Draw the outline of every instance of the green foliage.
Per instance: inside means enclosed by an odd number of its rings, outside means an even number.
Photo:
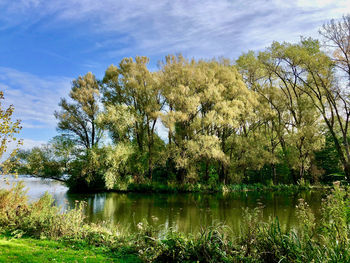
[[[350,108],[348,80],[335,70],[339,69],[349,77],[348,41],[349,37],[349,16],[344,16],[340,22],[331,21],[323,26],[321,34],[334,50],[330,54],[324,51],[319,40],[302,37],[298,43],[274,42],[267,48],[259,52],[250,51],[242,55],[233,63],[228,59],[190,60],[180,55],[169,55],[159,62],[159,69],[154,71],[149,70],[149,57],[124,58],[117,64],[108,67],[102,80],[97,80],[91,72],[74,80],[68,100],[63,98],[60,103],[60,110],[54,114],[58,120],[58,130],[63,136],[57,137],[51,144],[19,154],[26,172],[33,175],[66,181],[73,191],[127,189],[127,184],[178,184],[207,185],[213,189],[222,184],[255,183],[270,185],[286,184],[302,182],[324,182],[328,174],[345,173],[345,180],[350,180],[350,147],[349,136]],[[101,138],[104,131],[108,132],[110,138]]]
[[[0,227],[7,231],[25,234],[40,237],[57,238],[65,236],[70,237],[76,236],[80,231],[80,229],[83,223],[83,207],[80,206],[66,213],[62,214],[59,207],[54,206],[54,200],[50,195],[46,194],[37,201],[29,205],[27,201],[26,194],[23,190],[24,186],[22,183],[15,185],[10,191],[3,190],[0,194]]]
[[[93,74],[89,72],[85,76],[81,77],[81,76],[72,82],[72,88],[69,95],[72,101],[71,103],[64,98],[62,98],[59,105],[61,110],[55,112],[55,116],[58,121],[58,130],[72,138],[79,145],[87,149],[91,148],[98,144],[102,136],[102,130],[96,126],[95,121],[99,112],[99,85]]]
[[[21,184],[8,191],[2,191],[0,195],[0,228],[2,232],[19,238],[24,235],[35,237],[65,241],[77,248],[84,249],[88,246],[105,248],[106,253],[115,253],[117,259],[124,252],[130,255],[137,255],[142,262],[284,262],[348,262],[350,258],[349,242],[350,208],[349,210],[350,201],[347,190],[340,187],[336,182],[333,189],[323,202],[320,220],[315,221],[315,217],[305,201],[300,199],[297,208],[298,225],[293,229],[282,229],[277,218],[273,219],[266,223],[262,220],[262,208],[248,209],[244,212],[243,222],[241,232],[238,236],[233,236],[228,228],[220,224],[204,229],[196,234],[185,235],[172,229],[166,231],[153,227],[145,221],[137,224],[138,232],[134,234],[123,233],[107,225],[86,224],[83,220],[81,206],[61,214],[59,207],[53,206],[52,198],[46,195],[33,204],[27,204]],[[0,247],[2,242],[0,238]]]
[[[118,242],[120,234],[114,226],[90,224],[85,223],[83,210],[84,208],[84,203],[76,203],[75,207],[63,213],[62,208],[55,206],[52,196],[46,194],[37,201],[28,205],[26,194],[23,190],[23,184],[14,185],[10,190],[2,190],[0,193],[0,231],[4,233],[8,233],[14,236],[20,237],[24,235],[33,237],[80,242],[82,241],[88,244],[100,246],[118,247]]]
[[[342,169],[340,160],[339,155],[335,147],[334,142],[330,134],[328,132],[325,137],[325,142],[324,147],[323,147],[318,151],[315,154],[316,161],[319,167],[323,170],[326,175],[334,173],[338,173],[342,172]]]
[[[17,223],[18,224],[22,217],[26,215],[28,210],[27,197],[23,191],[24,185],[20,183],[12,188],[10,192],[2,189],[0,191],[0,227],[5,226],[9,228],[16,228]]]
[[[14,110],[14,106],[10,105],[7,109],[3,107],[4,94],[0,89],[0,159],[2,159],[2,163],[0,165],[0,175],[4,174],[8,174],[13,171],[16,164],[16,159],[15,157],[20,146],[22,142],[17,140],[16,135],[20,132],[21,128],[19,120],[13,121],[12,117]],[[15,145],[15,149],[11,152],[7,152],[8,145],[11,141]],[[5,155],[6,152],[8,156]]]
[[[106,157],[104,148],[92,147],[94,148],[87,149],[75,157],[75,159],[69,166],[68,173],[71,175],[67,181],[70,191],[76,192],[95,191],[100,191],[105,189],[105,183],[104,176],[105,168],[104,161]]]

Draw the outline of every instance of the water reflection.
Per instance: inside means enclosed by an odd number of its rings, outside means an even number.
[[[16,178],[12,176],[9,176],[5,178],[0,176],[0,189],[2,188],[9,189],[12,185],[17,183],[23,180],[25,187],[25,191],[27,191],[28,198],[30,202],[38,199],[46,192],[52,195],[57,205],[62,207],[67,208],[67,187],[63,184],[59,182],[48,179],[32,178],[24,176],[20,176]]]
[[[184,232],[197,232],[203,227],[209,226],[216,222],[222,222],[229,226],[234,232],[238,233],[242,220],[243,208],[247,207],[252,208],[257,207],[260,203],[264,206],[263,213],[265,221],[270,217],[278,217],[283,228],[292,228],[296,221],[295,208],[299,198],[305,199],[317,216],[319,212],[322,197],[325,193],[318,191],[310,191],[291,194],[267,192],[263,193],[255,192],[242,192],[238,193],[209,195],[199,194],[142,194],[130,193],[126,194],[116,193],[106,193],[83,195],[67,194],[67,188],[60,183],[47,180],[25,178],[24,181],[28,188],[28,194],[31,200],[37,199],[46,191],[53,195],[58,205],[60,205],[65,209],[74,206],[75,200],[81,200],[86,201],[87,207],[85,213],[90,222],[108,221],[123,228],[127,228],[132,231],[136,231],[136,224],[145,219],[151,224],[156,225],[160,225],[165,228],[173,227]]]

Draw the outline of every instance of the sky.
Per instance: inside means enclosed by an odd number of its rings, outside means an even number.
[[[72,80],[89,72],[93,72],[97,78],[102,78],[107,67],[112,64],[118,64],[123,57],[147,56],[151,58],[150,69],[155,71],[158,62],[168,54],[176,54],[180,53],[189,58],[202,58],[225,57],[233,60],[248,50],[262,50],[274,41],[297,42],[301,36],[318,38],[318,30],[322,24],[333,18],[337,19],[350,12],[350,0],[321,1],[311,0],[191,0],[72,0],[68,1],[56,0],[0,0],[0,90],[4,91],[6,105],[14,104],[16,118],[21,120],[23,128],[19,137],[23,139],[25,148],[41,145],[57,134],[56,123],[53,112],[58,109],[59,98],[68,96]]]

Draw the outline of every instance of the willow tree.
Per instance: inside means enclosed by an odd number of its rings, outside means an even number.
[[[312,80],[312,85],[308,85],[308,88],[311,93],[316,94],[316,98],[315,103],[320,111],[329,129],[332,136],[346,175],[350,181],[350,148],[349,133],[350,111],[350,15],[345,15],[339,21],[332,20],[324,24],[320,32],[324,39],[326,47],[330,50],[330,58],[333,63],[331,64],[324,54],[317,54],[318,58],[314,55],[312,64],[305,63],[310,75],[309,75]],[[339,140],[335,129],[340,129],[340,138]],[[332,75],[334,66],[336,70],[336,75]],[[319,68],[323,66],[323,71]],[[315,64],[316,68],[312,68]]]
[[[71,137],[78,144],[86,149],[90,149],[99,143],[102,136],[102,131],[96,124],[97,115],[100,113],[99,102],[99,87],[98,82],[93,74],[89,72],[84,76],[80,76],[72,82],[72,88],[69,95],[71,102],[70,102],[64,98],[61,99],[59,105],[61,109],[55,112],[55,116],[58,120],[58,131]]]
[[[2,91],[0,91],[0,159],[2,159],[1,169],[1,173],[6,175],[13,169],[14,165],[13,158],[15,157],[20,145],[21,145],[21,141],[17,141],[16,136],[21,130],[20,121],[18,120],[15,121],[12,119],[14,110],[13,104],[8,107],[3,107],[4,95]],[[13,151],[7,153],[9,143],[14,143],[15,147]],[[4,156],[6,152],[8,156]]]
[[[290,152],[287,159],[292,171],[294,182],[298,179],[303,178],[310,164],[314,151],[318,149],[321,145],[322,134],[319,119],[319,114],[312,102],[313,101],[303,89],[304,83],[299,79],[305,72],[304,68],[300,66],[300,49],[306,49],[311,47],[309,40],[304,40],[299,44],[291,44],[285,43],[281,44],[276,42],[264,53],[260,53],[259,57],[269,74],[274,76],[275,84],[278,88],[280,92],[278,99],[287,112],[285,122],[286,140]],[[286,148],[284,142],[280,142],[285,152]],[[295,169],[297,172],[297,177],[294,173]]]
[[[68,138],[64,136],[56,136],[46,144],[41,145],[28,150],[20,150],[17,155],[20,162],[18,166],[18,171],[22,174],[32,175],[33,177],[46,178],[56,180],[62,182],[67,182],[71,173],[71,166],[78,156],[77,151],[79,151],[73,141]]]
[[[277,178],[277,165],[281,162],[279,155],[281,144],[286,140],[284,139],[285,133],[285,122],[284,118],[285,114],[285,109],[277,99],[280,95],[279,89],[273,84],[271,72],[267,71],[262,63],[254,52],[252,51],[240,56],[236,63],[238,69],[242,76],[244,81],[249,89],[257,95],[258,104],[256,112],[255,125],[253,126],[254,130],[250,129],[250,137],[257,138],[254,144],[258,150],[254,152],[258,155],[254,159],[256,160],[263,158],[265,162],[260,162],[260,166],[269,165],[271,169],[271,175],[274,183],[278,183]],[[247,139],[245,143],[249,143]],[[249,134],[249,132],[244,133]]]
[[[227,179],[227,169],[230,165],[230,148],[227,144],[228,139],[251,114],[254,97],[246,87],[237,71],[227,60],[217,61],[189,61],[180,56],[168,56],[162,66],[162,87],[168,111],[162,115],[163,125],[169,129],[169,140],[172,144],[170,151],[179,171],[179,180],[198,180],[199,164],[204,163],[204,179],[208,180],[208,167],[212,167],[219,173],[222,183]]]
[[[322,28],[319,32],[323,37],[325,41],[325,46],[330,49],[331,53],[331,59],[335,62],[335,66],[340,69],[346,79],[347,86],[349,87],[350,81],[350,14],[344,16],[338,21],[333,19],[327,23],[324,24]]]
[[[99,156],[99,152],[98,145],[102,137],[103,130],[97,126],[96,121],[98,115],[100,111],[99,98],[99,84],[95,77],[92,73],[88,73],[84,76],[80,76],[72,82],[72,87],[69,94],[70,102],[63,97],[59,104],[60,110],[55,112],[55,116],[58,120],[57,130],[64,136],[68,137],[74,143],[77,150],[73,162],[71,162],[68,173],[70,174],[69,183],[71,188],[79,188],[75,190],[83,191],[86,188],[99,188],[104,185],[103,178],[100,167],[102,165]]]
[[[306,50],[311,47],[310,40],[304,40],[299,44],[294,44],[274,42],[266,51],[260,52],[255,56],[251,53],[245,56],[253,56],[250,62],[242,65],[246,75],[246,80],[264,102],[268,104],[274,116],[265,120],[271,125],[271,134],[275,133],[276,137],[270,137],[278,139],[278,144],[281,148],[285,162],[289,168],[294,182],[305,176],[309,169],[313,158],[314,151],[320,148],[323,137],[319,115],[316,108],[313,104],[312,98],[304,91],[304,82],[299,79],[305,75],[305,70],[301,64],[300,50]],[[242,57],[239,62],[242,64],[247,58]],[[252,71],[257,65],[259,68]]]
[[[115,144],[128,141],[136,145],[138,155],[133,157],[138,158],[140,166],[134,165],[142,176],[146,170],[149,178],[152,178],[152,174],[155,164],[158,160],[157,156],[159,152],[155,148],[161,143],[156,131],[156,125],[159,114],[164,104],[163,103],[158,82],[158,76],[156,72],[150,72],[147,67],[149,60],[147,57],[136,57],[135,60],[131,58],[125,58],[119,63],[119,67],[112,65],[107,69],[103,80],[104,86],[104,97],[105,111],[100,117],[100,123],[110,131]],[[146,165],[142,165],[142,159],[146,159]],[[143,155],[145,151],[148,155]]]
[[[304,83],[303,90],[312,100],[313,104],[321,115],[331,135],[340,159],[342,163],[344,171],[348,179],[350,178],[350,155],[349,132],[350,111],[349,90],[349,84],[343,84],[343,80],[337,76],[335,69],[335,62],[326,53],[321,50],[317,41],[310,42],[311,46],[300,49],[298,56],[300,57],[299,62],[300,66],[304,68],[305,74],[297,77]]]

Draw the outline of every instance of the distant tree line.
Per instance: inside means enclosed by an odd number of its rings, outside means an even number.
[[[89,73],[74,80],[68,99],[61,99],[60,110],[55,113],[60,134],[46,145],[20,152],[20,172],[37,176],[65,181],[72,187],[83,187],[95,189],[112,189],[123,183],[163,182],[220,184],[239,183],[296,183],[301,180],[320,181],[328,174],[341,173],[350,179],[350,156],[349,133],[350,103],[350,14],[338,21],[332,20],[324,25],[320,31],[323,41],[303,37],[297,44],[275,42],[263,51],[245,53],[233,62],[228,59],[196,60],[173,55],[166,56],[160,63],[158,71],[150,71],[148,67],[149,61],[148,57],[125,58],[119,64],[108,67],[102,80],[97,80],[93,74]]]

